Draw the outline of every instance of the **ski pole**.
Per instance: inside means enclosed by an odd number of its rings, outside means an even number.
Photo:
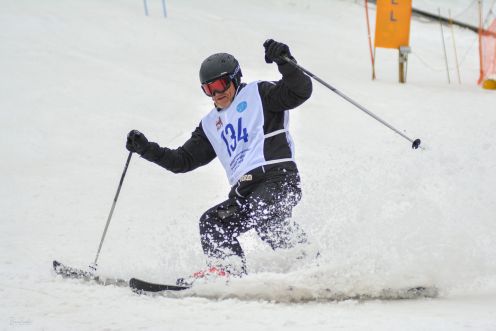
[[[379,117],[362,106],[353,100],[342,93],[338,90],[321,79],[315,75],[299,65],[294,61],[287,56],[283,54],[282,58],[291,64],[305,73],[305,74],[314,79],[349,102],[370,116],[398,134],[407,140],[412,143],[412,148],[416,149],[420,146],[421,140],[417,138],[414,140],[410,138]]]
[[[95,259],[93,263],[89,267],[95,271],[97,270],[97,263],[102,246],[112,217],[121,188],[132,156],[132,152],[129,152],[125,166],[119,183],[117,191],[115,195],[111,209],[109,214],[107,220],[101,239]]]

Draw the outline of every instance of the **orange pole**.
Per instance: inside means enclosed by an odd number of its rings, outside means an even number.
[[[375,64],[374,55],[372,49],[371,35],[370,28],[369,18],[368,9],[368,0],[365,0],[365,6],[367,25],[368,37],[370,54],[371,58],[372,68],[372,78],[373,80],[376,78],[375,73]]]
[[[479,34],[478,32],[479,38],[479,50],[480,70],[480,75],[477,83],[480,84],[482,83],[484,76],[483,67],[483,63],[482,44],[482,33],[483,29],[482,12],[482,5],[481,0],[478,1],[479,7]]]

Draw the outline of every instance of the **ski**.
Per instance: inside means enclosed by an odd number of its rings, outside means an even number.
[[[181,291],[186,290],[190,288],[190,286],[173,285],[152,283],[135,278],[131,278],[129,282],[129,286],[136,291],[152,292],[175,291]]]
[[[418,286],[416,287],[408,287],[397,289],[384,289],[375,295],[363,294],[351,295],[335,293],[330,289],[326,289],[326,292],[333,293],[328,297],[332,300],[340,301],[345,300],[373,300],[377,299],[384,300],[406,300],[426,298],[436,298],[439,294],[438,288],[433,286]],[[161,284],[153,283],[134,278],[130,279],[130,287],[139,293],[148,292],[182,291],[191,288],[191,286],[173,285]],[[295,288],[289,286],[288,291],[293,291]]]
[[[185,290],[191,287],[185,286],[158,284],[147,282],[136,278],[132,278],[128,281],[123,279],[99,276],[96,275],[91,272],[68,266],[58,261],[54,260],[53,263],[53,268],[56,274],[60,275],[64,278],[77,279],[105,286],[112,285],[120,287],[129,287],[134,291],[141,294],[147,292],[155,292],[178,291]]]
[[[106,277],[96,275],[91,272],[80,269],[75,268],[65,265],[62,263],[55,260],[53,262],[53,268],[56,273],[64,278],[77,279],[95,283],[101,285],[107,286],[112,285],[120,287],[129,287],[129,282],[123,279]]]

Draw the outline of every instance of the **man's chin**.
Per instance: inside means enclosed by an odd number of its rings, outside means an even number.
[[[214,103],[216,107],[221,109],[225,109],[229,107],[231,103],[230,102],[228,103],[224,103],[218,104],[220,103]]]

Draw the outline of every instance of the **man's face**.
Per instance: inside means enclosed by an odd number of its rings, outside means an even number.
[[[221,109],[225,109],[228,108],[232,101],[234,97],[236,90],[233,83],[231,83],[229,87],[226,91],[222,92],[215,92],[213,96],[212,95],[212,99],[215,104],[215,106]]]

